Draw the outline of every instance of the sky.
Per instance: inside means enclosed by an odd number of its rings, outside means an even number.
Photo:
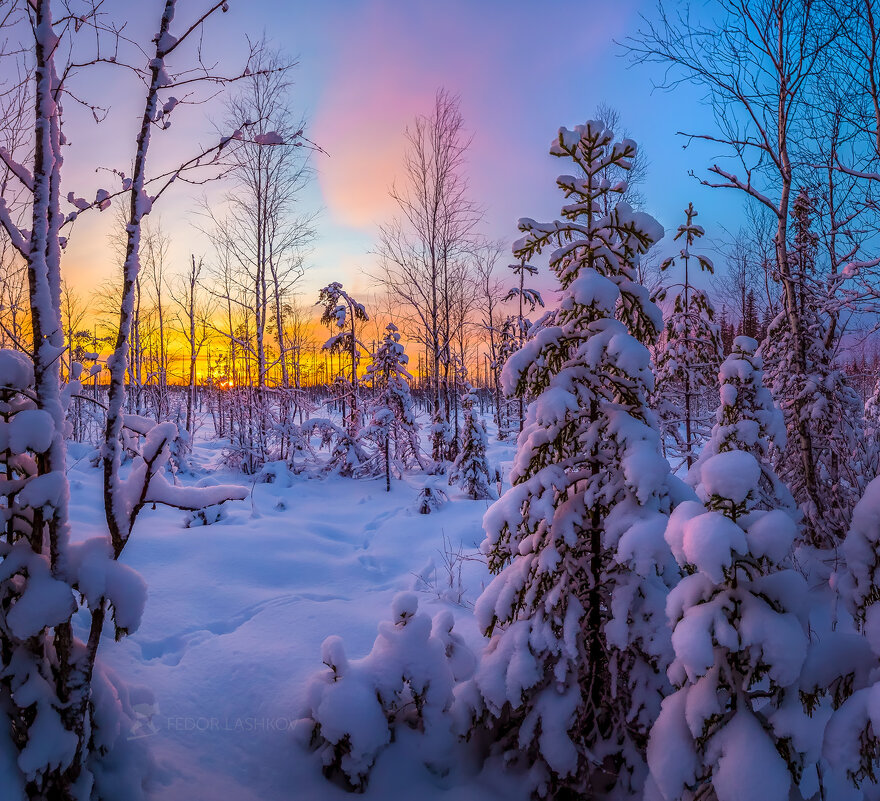
[[[357,291],[368,292],[378,225],[395,215],[389,190],[399,173],[405,145],[404,132],[416,115],[429,113],[438,87],[459,95],[466,130],[473,138],[467,155],[471,199],[484,209],[483,234],[510,244],[517,236],[517,218],[555,219],[563,200],[554,178],[569,169],[547,154],[549,143],[560,125],[571,127],[590,118],[600,102],[618,109],[626,130],[648,156],[649,172],[643,190],[648,208],[670,232],[676,230],[688,201],[693,201],[710,236],[705,249],[711,253],[723,237],[720,221],[729,227],[741,219],[741,199],[731,191],[703,188],[688,171],[704,172],[716,155],[711,144],[698,143],[686,148],[678,130],[712,131],[712,110],[701,102],[701,90],[683,84],[670,93],[653,87],[662,77],[656,65],[631,65],[618,42],[639,30],[641,14],[652,15],[655,3],[633,0],[538,3],[513,0],[452,0],[442,3],[419,0],[331,0],[323,1],[231,0],[229,12],[212,21],[205,35],[204,51],[229,73],[241,67],[248,37],[267,36],[272,44],[298,60],[290,99],[294,113],[307,118],[307,133],[327,154],[314,153],[315,179],[302,196],[303,209],[319,211],[316,240],[302,289],[307,298],[334,279]],[[84,107],[67,102],[67,134],[73,141],[64,168],[65,191],[92,198],[97,187],[114,185],[107,167],[125,171],[130,160],[143,96],[124,69],[100,67],[80,79],[80,92],[111,108],[106,120],[97,125]],[[94,215],[77,221],[64,265],[69,281],[83,293],[112,281],[119,268],[106,244],[111,220]],[[210,245],[198,231],[197,198],[216,198],[220,186],[177,187],[153,209],[172,240],[172,268],[184,269],[191,253],[209,255]],[[214,123],[222,114],[218,97],[203,103],[178,108],[170,130],[154,134],[153,169],[167,167],[214,140]],[[130,32],[152,29],[159,4],[110,0],[109,13],[128,17]],[[194,3],[180,3],[178,22],[183,24]]]

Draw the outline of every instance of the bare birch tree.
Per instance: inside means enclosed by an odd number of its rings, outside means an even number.
[[[404,181],[390,190],[398,208],[398,216],[382,228],[378,250],[382,265],[374,278],[384,288],[400,311],[410,339],[424,344],[428,353],[432,401],[435,418],[441,416],[442,382],[447,384],[451,367],[451,341],[461,320],[454,319],[454,293],[466,275],[467,256],[475,227],[480,217],[479,209],[469,200],[465,168],[465,156],[470,140],[466,137],[459,98],[441,88],[436,94],[430,115],[419,115],[406,132],[407,148],[404,159]],[[435,462],[441,456],[434,452]]]
[[[798,169],[804,169],[798,160],[797,144],[816,71],[822,66],[825,49],[834,41],[839,31],[816,0],[720,0],[714,6],[718,17],[707,24],[697,20],[689,7],[673,13],[661,5],[658,19],[647,24],[637,37],[626,41],[632,58],[667,66],[666,88],[687,81],[706,87],[716,116],[716,132],[684,132],[690,141],[701,139],[723,145],[738,166],[738,171],[719,160],[708,169],[712,177],[700,179],[705,186],[732,189],[767,209],[775,221],[773,273],[782,284],[785,318],[792,335],[793,365],[803,380],[808,373],[806,336],[798,309],[798,287],[789,259],[788,228]],[[800,400],[793,412],[806,497],[817,519],[823,514],[809,419],[800,414]]]

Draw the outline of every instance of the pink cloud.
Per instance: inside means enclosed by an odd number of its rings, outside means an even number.
[[[313,134],[331,156],[319,162],[319,181],[331,217],[335,223],[365,229],[395,213],[388,191],[399,171],[406,127],[418,113],[429,113],[436,89],[442,86],[461,95],[466,128],[475,135],[469,157],[475,194],[489,200],[505,193],[504,181],[515,191],[524,162],[537,166],[556,126],[575,123],[592,109],[584,107],[583,98],[590,93],[588,79],[599,59],[612,59],[612,38],[620,35],[634,0],[625,0],[611,12],[597,13],[584,3],[553,5],[556,14],[536,13],[532,4],[454,2],[441,4],[402,4],[385,0],[346,14],[334,28],[336,55],[315,115]],[[584,88],[574,96],[565,88],[573,82]],[[605,98],[600,92],[592,103]]]

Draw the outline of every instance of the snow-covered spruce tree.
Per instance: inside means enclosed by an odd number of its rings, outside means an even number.
[[[500,374],[511,355],[519,349],[520,341],[517,332],[517,319],[512,316],[507,316],[502,323],[499,333],[498,353],[495,366]],[[502,397],[499,401],[498,420],[498,440],[505,440],[512,434],[519,431],[519,425],[515,418],[518,411],[518,401],[507,396],[501,391]]]
[[[523,218],[518,224],[524,235],[514,246],[514,255],[525,259],[551,247],[550,266],[558,279],[561,297],[558,309],[531,327],[529,340],[509,360],[502,375],[506,393],[532,396],[511,474],[512,486],[483,518],[487,534],[482,549],[495,576],[476,604],[477,621],[490,639],[473,681],[458,690],[473,731],[489,728],[499,750],[525,768],[535,794],[543,797],[638,798],[646,775],[644,748],[666,684],[664,673],[670,649],[664,611],[665,597],[679,574],[663,537],[675,481],[660,453],[659,436],[644,397],[653,384],[647,341],[657,336],[663,318],[635,277],[637,260],[664,232],[655,219],[620,202],[603,215],[604,200],[624,190],[625,184],[610,185],[600,177],[610,164],[627,170],[637,149],[632,140],[617,141],[601,123],[590,121],[571,130],[561,128],[551,146],[551,155],[572,159],[584,174],[556,179],[569,201],[563,208],[563,220],[545,223]]]
[[[841,548],[844,563],[835,578],[840,597],[855,623],[857,630],[864,635],[871,652],[868,671],[848,677],[846,697],[830,718],[825,733],[823,753],[830,765],[846,777],[851,783],[864,788],[866,794],[855,797],[876,799],[880,764],[880,677],[877,670],[877,660],[880,656],[880,478],[874,478],[853,511],[851,526]],[[836,653],[834,661],[854,662],[847,654]]]
[[[690,801],[703,798],[727,801],[751,797],[788,801],[800,782],[809,755],[816,759],[814,730],[800,701],[801,677],[809,646],[807,588],[801,575],[784,566],[797,533],[792,497],[774,473],[770,461],[771,446],[783,444],[785,433],[782,417],[762,382],[762,366],[755,339],[738,336],[719,373],[721,402],[709,442],[688,476],[701,501],[679,504],[670,519],[665,538],[687,575],[670,594],[667,606],[675,655],[668,677],[680,689],[665,699],[649,743],[648,758],[653,786],[666,801]]]
[[[783,410],[788,433],[787,447],[776,452],[773,465],[779,477],[790,489],[804,515],[802,536],[807,544],[822,549],[832,548],[840,542],[848,528],[852,511],[864,486],[866,458],[862,428],[863,407],[841,367],[836,364],[821,292],[814,278],[817,237],[810,229],[813,212],[811,199],[803,192],[798,195],[792,215],[794,247],[790,256],[798,278],[797,308],[807,368],[805,373],[797,361],[798,348],[786,312],[781,313],[771,322],[761,349],[767,376],[767,383],[775,400]],[[809,443],[813,469],[806,471],[802,451],[804,438]]]
[[[795,504],[787,487],[780,481],[772,467],[773,449],[785,448],[786,432],[783,415],[764,384],[763,363],[758,351],[758,341],[746,336],[739,336],[733,340],[731,352],[721,365],[718,376],[720,403],[715,416],[716,422],[697,462],[688,474],[687,481],[693,486],[698,486],[701,480],[701,466],[704,461],[719,453],[732,450],[748,451],[756,458],[761,468],[761,477],[753,501],[756,509],[782,509],[795,516]]]
[[[436,474],[442,474],[446,472],[454,440],[454,430],[450,423],[445,419],[442,410],[437,410],[433,418],[431,428],[432,458],[434,462],[431,471]]]
[[[866,462],[869,477],[880,475],[880,380],[878,380],[871,395],[867,400],[864,408],[863,427],[866,455]]]
[[[697,502],[681,503],[671,515],[665,538],[687,575],[669,594],[667,606],[675,655],[668,676],[678,690],[663,700],[662,710],[652,730],[647,752],[652,782],[665,801],[694,801],[698,799],[784,801],[800,797],[798,790],[807,761],[816,757],[815,739],[808,734],[814,727],[800,701],[800,680],[809,645],[807,586],[802,575],[784,566],[797,533],[797,525],[788,511],[758,508],[767,497],[761,487],[767,465],[760,464],[753,451],[732,449],[740,434],[716,441],[716,453],[698,462]],[[757,428],[748,414],[741,419],[747,429]]]
[[[393,463],[399,464],[398,474],[410,463],[424,467],[418,440],[418,428],[413,401],[408,382],[413,378],[406,369],[408,358],[400,341],[400,335],[394,323],[388,323],[382,344],[375,351],[365,376],[365,381],[373,390],[370,421],[360,433],[360,439],[372,440],[377,447],[372,461],[384,473],[386,480],[386,491],[390,491],[390,481]]]
[[[679,258],[683,269],[682,281],[669,285],[676,290],[664,333],[655,350],[655,389],[651,400],[661,422],[661,433],[665,451],[676,467],[683,465],[690,468],[707,436],[710,418],[707,394],[715,385],[715,379],[723,356],[720,331],[714,319],[714,310],[707,294],[691,284],[691,261],[695,260],[700,271],[715,272],[712,263],[706,256],[691,252],[695,241],[705,235],[704,229],[693,221],[697,214],[690,202],[685,212],[687,221],[679,226],[675,239],[684,239]],[[676,257],[671,257],[663,262],[660,269],[665,271],[676,265]],[[664,300],[669,294],[664,290],[658,299]]]
[[[440,757],[451,739],[449,711],[453,701],[453,686],[472,676],[475,658],[460,636],[453,632],[453,618],[449,611],[440,612],[432,619],[418,611],[418,599],[414,593],[399,593],[392,602],[392,621],[381,621],[377,638],[370,653],[361,659],[348,661],[342,641],[338,636],[328,637],[322,645],[322,660],[326,668],[314,676],[307,690],[304,716],[312,747],[320,751],[324,771],[328,778],[341,775],[351,789],[363,790],[377,756],[392,741],[396,727],[407,726],[425,735],[422,752],[430,759]]]
[[[462,424],[461,449],[455,461],[449,477],[449,483],[459,485],[472,500],[485,500],[493,497],[490,487],[490,471],[486,453],[488,438],[485,425],[475,412],[474,407],[479,401],[472,386],[467,383],[462,398],[462,406],[464,410],[464,419]]]

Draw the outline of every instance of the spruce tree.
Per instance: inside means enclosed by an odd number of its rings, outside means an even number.
[[[676,289],[671,312],[666,322],[665,333],[657,349],[654,401],[660,417],[664,446],[668,443],[667,454],[677,461],[676,467],[682,464],[691,467],[708,432],[707,391],[713,388],[722,357],[721,333],[714,319],[714,310],[707,294],[692,284],[691,261],[695,261],[700,271],[714,273],[712,262],[706,256],[691,252],[694,243],[705,234],[704,229],[693,221],[697,213],[690,203],[685,212],[687,221],[678,228],[675,239],[683,239],[680,260],[683,272],[681,282],[671,285]],[[674,257],[663,262],[661,270],[668,270],[677,263]]]
[[[554,798],[637,798],[645,778],[644,749],[648,730],[658,710],[669,643],[663,611],[668,586],[678,575],[663,538],[673,480],[659,450],[659,434],[644,399],[653,382],[647,342],[658,335],[663,318],[636,277],[637,260],[664,232],[655,219],[620,202],[604,215],[604,201],[625,190],[625,182],[611,186],[600,177],[609,165],[628,170],[637,148],[631,140],[618,141],[600,122],[590,121],[571,130],[561,128],[551,146],[551,155],[572,160],[583,174],[556,179],[568,200],[557,222],[518,221],[524,236],[514,244],[514,255],[525,260],[551,248],[550,267],[559,282],[560,306],[531,328],[529,340],[509,359],[502,376],[507,393],[531,397],[511,474],[512,488],[486,512],[483,551],[495,576],[476,604],[477,622],[491,639],[472,683],[460,691],[469,702],[474,728],[488,727],[507,758],[525,763],[535,795]]]
[[[472,386],[467,382],[462,399],[464,414],[461,439],[462,443],[460,452],[456,458],[449,480],[449,484],[458,484],[472,500],[484,500],[493,497],[490,488],[490,471],[486,453],[488,438],[484,423],[475,413],[474,408],[478,399]]]
[[[785,447],[786,433],[783,416],[764,383],[763,363],[758,351],[758,342],[753,338],[740,336],[733,341],[732,350],[721,366],[718,377],[720,404],[716,412],[716,422],[698,461],[688,475],[688,484],[699,485],[702,463],[718,453],[731,450],[742,450],[751,453],[758,461],[761,471],[755,504],[756,508],[767,509],[781,508],[795,516],[794,502],[788,489],[777,477],[772,466],[773,451]]]
[[[800,699],[800,680],[809,645],[806,581],[786,564],[798,529],[784,492],[767,458],[771,440],[783,432],[781,421],[762,383],[756,340],[740,336],[721,370],[721,404],[709,444],[689,476],[701,501],[681,503],[671,515],[665,538],[687,575],[670,594],[667,606],[675,655],[668,674],[677,691],[665,698],[647,748],[652,786],[665,801],[737,801],[748,798],[783,801],[795,798],[809,754],[802,732],[811,725]]]
[[[517,351],[521,344],[518,335],[517,317],[509,316],[503,321],[499,336],[499,342],[496,369],[501,371],[513,353]],[[498,439],[503,441],[519,429],[516,419],[518,411],[518,401],[505,395],[502,390],[503,399],[499,410]]]
[[[862,405],[834,357],[834,333],[822,308],[822,298],[814,278],[818,238],[811,230],[814,202],[802,191],[794,205],[792,225],[794,246],[791,258],[799,278],[797,302],[808,372],[804,373],[795,362],[797,350],[787,315],[781,312],[769,326],[761,351],[765,362],[769,387],[775,400],[783,408],[788,436],[788,447],[775,450],[774,466],[780,478],[790,489],[804,515],[803,537],[807,544],[822,549],[834,548],[840,542],[848,528],[852,512],[863,488],[866,458],[862,426]],[[800,454],[802,428],[807,431],[815,466],[816,487],[812,488]]]
[[[871,395],[865,403],[863,421],[866,455],[866,460],[869,476],[877,476],[880,472],[880,380],[878,380]]]
[[[823,755],[847,783],[863,788],[864,794],[857,794],[855,798],[876,798],[880,758],[880,678],[877,671],[877,664],[880,657],[880,478],[875,478],[868,486],[853,512],[851,525],[840,549],[843,559],[834,576],[833,586],[839,593],[843,608],[849,613],[868,650],[866,665],[860,669],[851,649],[838,649],[831,657],[831,662],[837,669],[834,674],[844,677],[834,705],[835,709],[828,723],[824,739]]]
[[[400,335],[394,323],[388,323],[382,344],[375,351],[365,376],[365,381],[374,391],[370,421],[360,434],[361,439],[372,439],[377,446],[373,461],[379,460],[386,479],[386,491],[390,491],[391,466],[394,461],[403,466],[411,462],[422,465],[414,407],[408,381],[413,378],[406,369],[408,358],[400,341]]]

